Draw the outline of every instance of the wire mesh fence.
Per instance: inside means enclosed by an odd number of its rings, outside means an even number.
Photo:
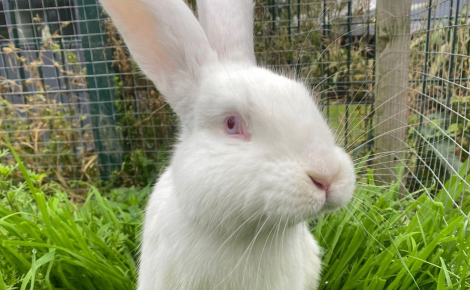
[[[158,158],[166,149],[172,134],[172,122],[165,109],[157,110],[163,106],[163,101],[153,86],[143,77],[135,74],[137,69],[124,50],[122,41],[117,38],[113,27],[96,1],[3,1],[3,12],[0,16],[4,22],[2,33],[1,71],[2,103],[0,108],[1,132],[15,143],[15,148],[31,168],[47,174],[65,186],[70,186],[69,180],[82,180],[95,183],[113,178],[113,182],[124,184],[129,183],[142,185],[149,176],[158,172],[146,172],[152,168],[157,168],[161,162]]]
[[[442,181],[457,173],[462,164],[468,157],[468,101],[469,88],[468,69],[470,49],[469,8],[469,1],[430,1],[424,9],[418,10],[412,16],[419,27],[413,35],[411,43],[411,51],[410,72],[411,82],[409,88],[412,98],[410,123],[415,125],[410,135],[411,143],[415,149],[414,155],[418,157],[415,169],[415,177],[426,185],[436,183],[443,187]]]
[[[369,154],[369,165],[382,166],[387,170],[376,174],[377,178],[389,176],[400,179],[405,190],[424,188],[441,188],[451,175],[459,175],[458,182],[465,183],[469,145],[468,104],[470,38],[468,0],[409,0],[404,14],[387,19],[375,0],[334,1],[318,0],[258,0],[255,11],[255,49],[258,62],[292,75],[306,82],[313,90],[340,143],[356,158]],[[66,187],[76,187],[76,180],[120,186],[144,185],[153,180],[167,161],[176,128],[176,119],[154,86],[139,73],[112,24],[96,0],[3,0],[0,4],[0,55],[0,147],[4,146],[4,137],[8,138],[30,168],[46,174]],[[380,34],[381,25],[389,22],[387,38]],[[385,80],[393,76],[406,83],[390,83]],[[406,43],[404,51],[395,47],[400,42]]]

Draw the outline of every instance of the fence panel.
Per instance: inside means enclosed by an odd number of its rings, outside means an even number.
[[[114,28],[96,0],[1,0],[0,5],[0,148],[5,147],[3,137],[9,138],[30,168],[45,173],[66,187],[77,187],[75,180],[118,186],[145,185],[155,177],[166,163],[175,132],[175,117],[153,85],[139,71]],[[380,156],[374,145],[379,136],[374,136],[378,122],[373,118],[377,108],[374,99],[376,55],[376,0],[335,1],[327,0],[257,0],[255,12],[255,49],[258,62],[298,78],[310,86],[337,136],[337,141],[345,147],[355,159],[371,152],[370,164]],[[398,167],[406,169],[405,188],[415,189],[433,185],[443,187],[439,182],[457,171],[467,159],[469,137],[467,105],[468,94],[470,34],[468,16],[469,0],[412,0],[409,31],[410,49],[409,74],[407,112],[405,159],[398,162]]]

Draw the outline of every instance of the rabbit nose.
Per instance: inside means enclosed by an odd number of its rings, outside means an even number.
[[[331,183],[331,178],[329,178],[326,176],[322,176],[318,174],[310,172],[307,172],[307,174],[315,186],[319,189],[326,192],[330,187]]]

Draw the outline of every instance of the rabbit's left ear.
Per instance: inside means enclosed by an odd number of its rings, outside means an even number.
[[[197,0],[199,21],[205,32],[212,48],[218,53],[219,61],[230,61],[255,65],[256,63],[254,52],[253,33],[253,13],[254,5],[253,0]]]
[[[182,0],[99,0],[102,4],[118,29],[131,53],[142,70],[156,85],[158,89],[181,119],[184,125],[189,125],[192,117],[195,99],[194,91],[198,86],[204,72],[207,67],[217,62],[217,54],[211,47],[203,30],[196,18],[191,11]]]

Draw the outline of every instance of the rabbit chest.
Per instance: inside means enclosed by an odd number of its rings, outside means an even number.
[[[293,227],[275,227],[250,237],[224,236],[199,229],[190,223],[174,203],[176,201],[172,195],[172,186],[167,173],[160,180],[155,188],[147,209],[139,274],[139,290],[170,289],[201,290],[218,289],[237,290],[242,289],[265,290],[299,290],[316,289],[318,283],[321,266],[319,256],[321,251],[304,223]]]

